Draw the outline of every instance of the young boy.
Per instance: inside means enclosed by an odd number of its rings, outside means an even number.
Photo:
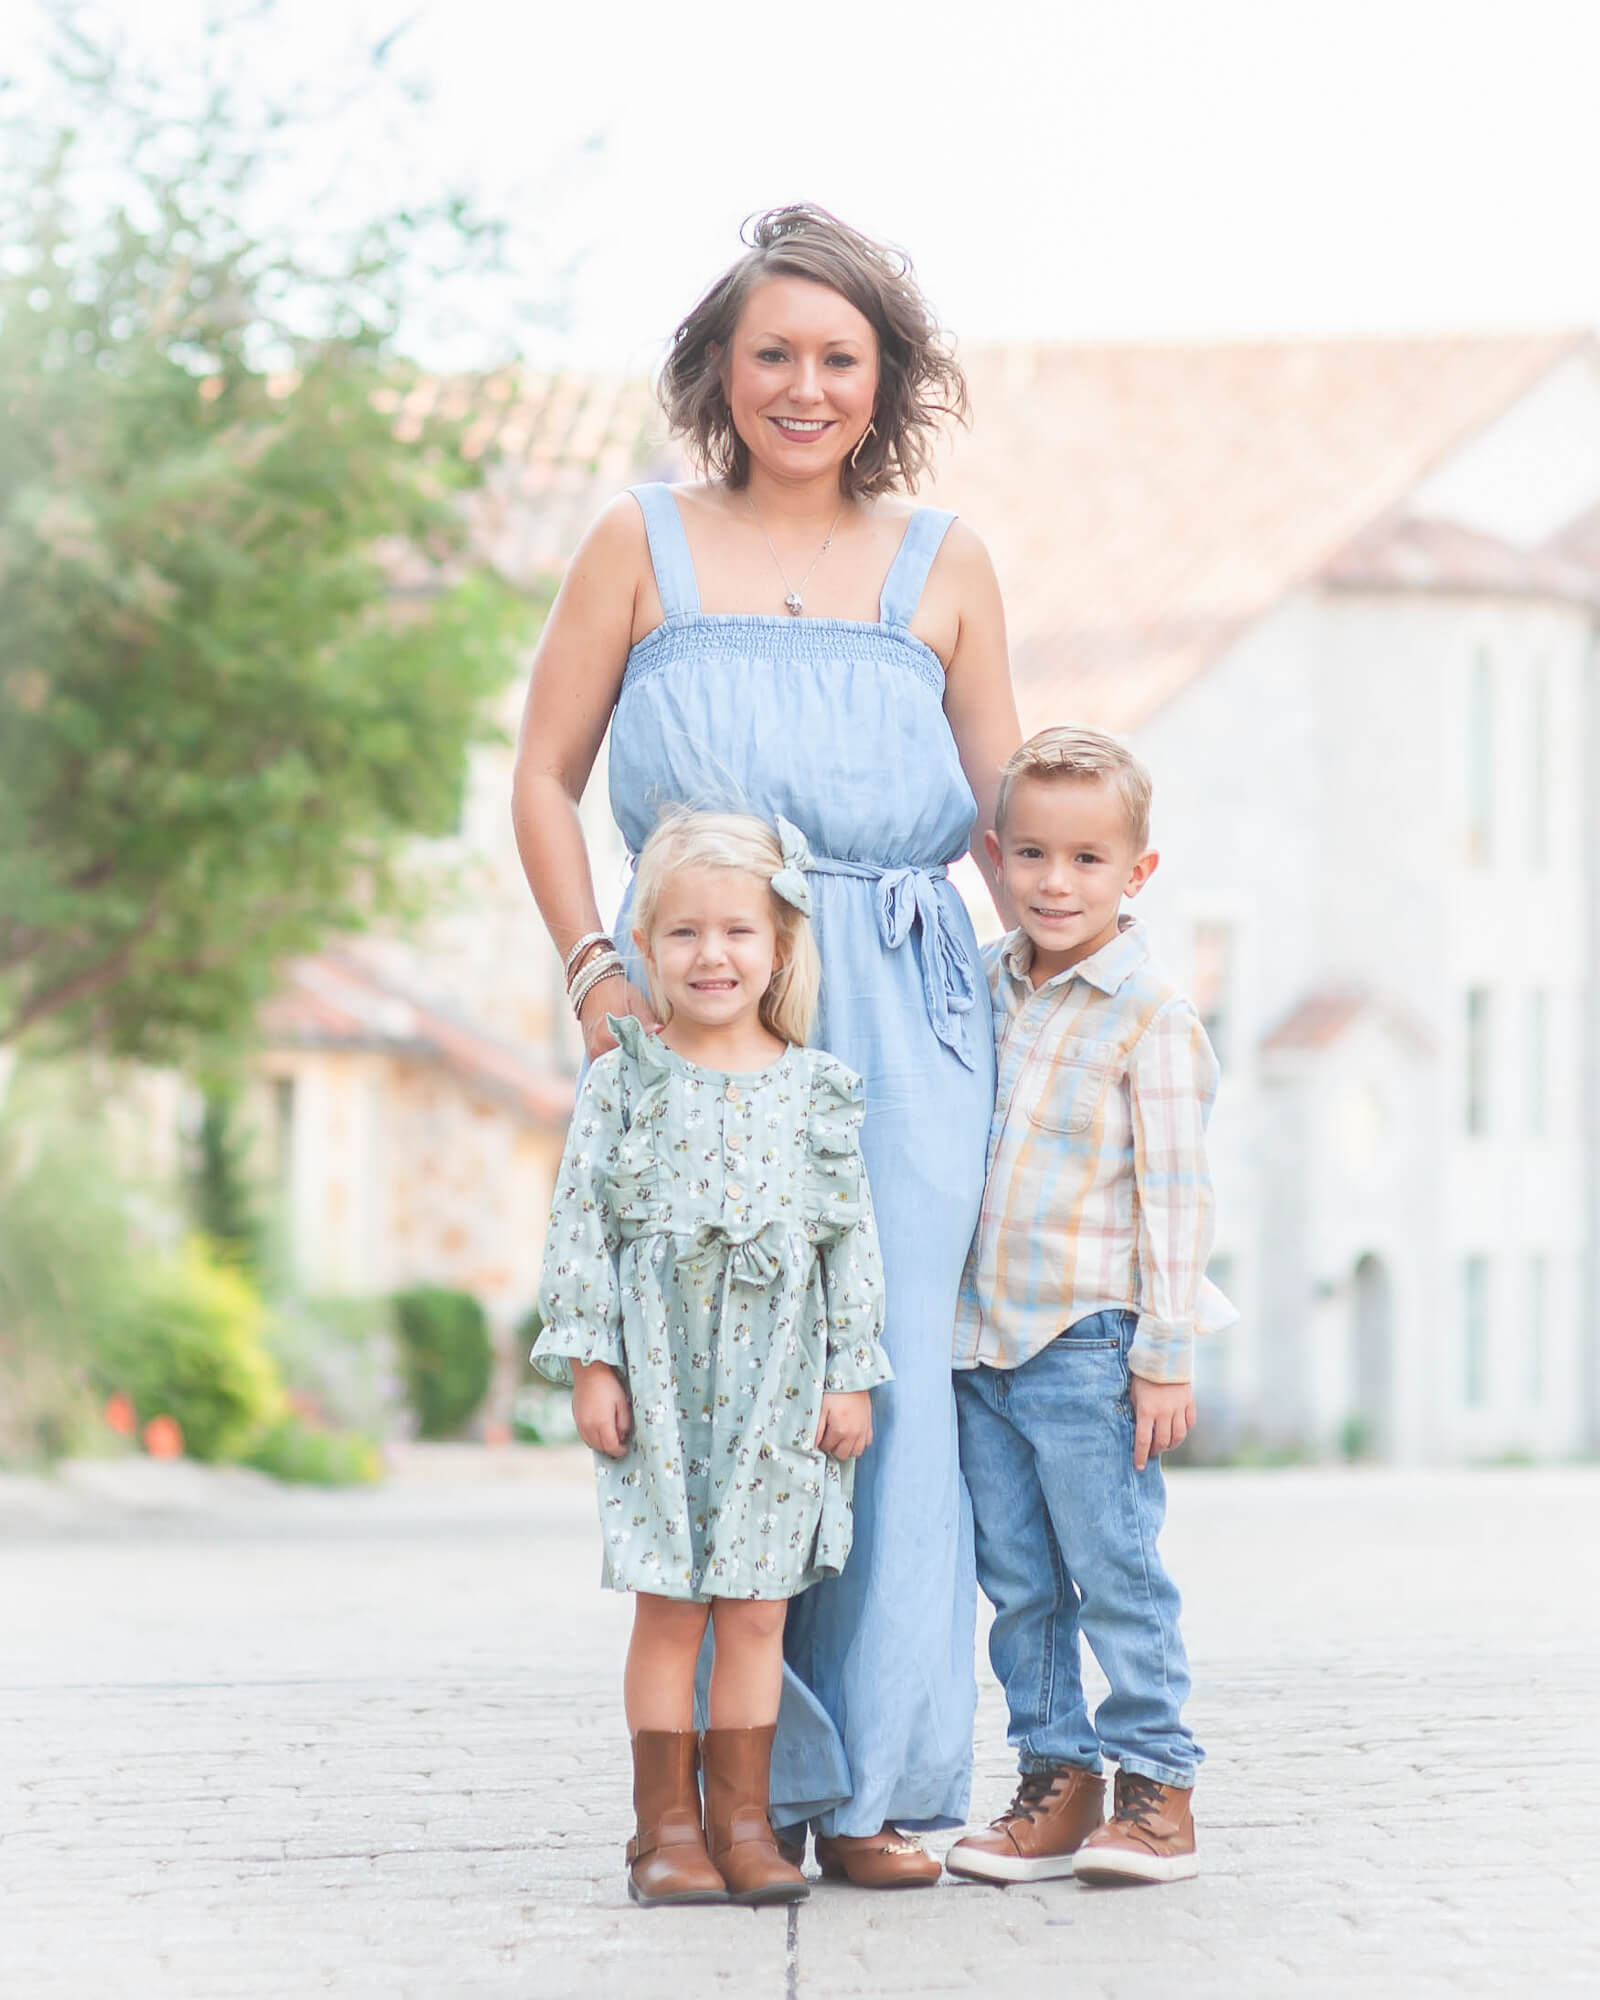
[[[1150,960],[1144,929],[1120,907],[1149,881],[1160,859],[1148,844],[1150,777],[1125,748],[1100,732],[1064,726],[1033,737],[1006,764],[988,846],[1020,925],[988,953],[1000,1067],[986,1191],[963,1290],[955,1344],[961,1460],[974,1508],[978,1577],[995,1610],[989,1655],[1006,1695],[1022,1779],[1010,1808],[988,1828],[959,1841],[946,1858],[952,1873],[1001,1883],[1075,1874],[1086,1882],[1167,1882],[1197,1873],[1190,1794],[1202,1752],[1180,1717],[1190,1680],[1178,1626],[1179,1598],[1155,1551],[1165,1507],[1160,1457],[1193,1427],[1191,1336],[1236,1317],[1204,1275],[1213,1223],[1203,1130],[1217,1086],[1217,1063],[1194,1010]],[[1091,1723],[1079,1675],[1080,1629],[1111,1685]],[[1116,1760],[1115,1811],[1105,1822],[1102,1755]]]

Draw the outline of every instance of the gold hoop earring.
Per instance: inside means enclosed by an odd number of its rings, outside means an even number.
[[[869,419],[869,423],[858,440],[849,457],[849,463],[852,471],[856,470],[860,453],[869,440],[876,436],[875,423]]]

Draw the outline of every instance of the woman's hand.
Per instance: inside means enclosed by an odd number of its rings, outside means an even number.
[[[859,1390],[852,1392],[830,1392],[823,1395],[820,1420],[815,1442],[823,1452],[841,1462],[852,1460],[860,1456],[870,1445],[873,1433],[870,1391]]]
[[[616,1370],[604,1362],[583,1363],[572,1361],[573,1382],[572,1405],[574,1418],[581,1440],[592,1449],[614,1458],[624,1457],[633,1427],[631,1405],[625,1388]]]
[[[607,1025],[607,1015],[635,1015],[651,1033],[658,1032],[661,1024],[648,997],[627,981],[613,978],[599,982],[585,998],[579,1016],[586,1055],[591,1062],[617,1044]]]

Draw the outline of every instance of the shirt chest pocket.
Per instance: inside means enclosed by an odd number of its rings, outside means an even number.
[[[1096,1122],[1113,1081],[1122,1071],[1115,1048],[1087,1038],[1063,1037],[1051,1046],[1049,1055],[1036,1063],[1037,1080],[1029,1099],[1028,1112],[1029,1122],[1040,1131],[1076,1136],[1089,1132]]]

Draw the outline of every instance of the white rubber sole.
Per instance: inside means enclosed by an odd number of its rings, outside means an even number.
[[[1070,1877],[1074,1874],[1075,1855],[1069,1854],[1032,1858],[981,1853],[963,1854],[959,1844],[945,1855],[945,1869],[952,1874],[976,1880],[1004,1884]]]
[[[1194,1853],[1165,1856],[1154,1856],[1125,1849],[1095,1848],[1075,1855],[1074,1874],[1078,1880],[1092,1885],[1101,1884],[1167,1883],[1197,1876],[1199,1872],[1198,1856]]]

